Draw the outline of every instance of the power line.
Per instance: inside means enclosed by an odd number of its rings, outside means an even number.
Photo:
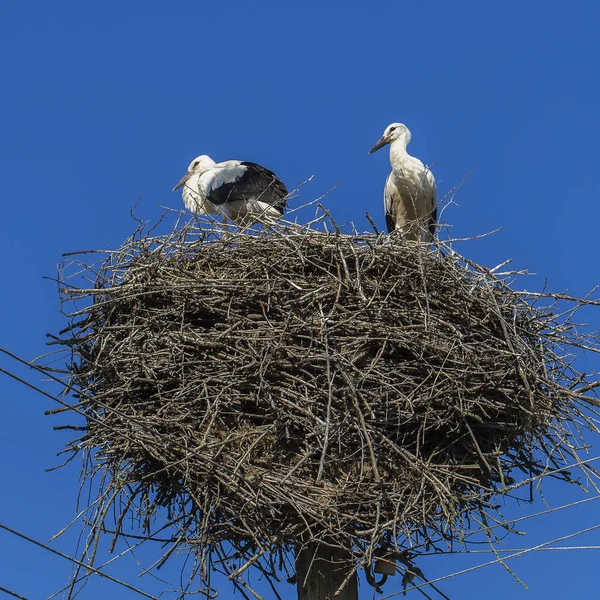
[[[546,548],[525,548],[493,549],[467,550],[458,550],[439,552],[420,553],[418,557],[427,556],[467,555],[470,554],[491,554],[510,553],[517,552],[522,553],[534,551],[538,552],[545,551],[564,551],[587,550],[600,550],[600,545],[587,545],[583,546],[562,546]]]
[[[125,582],[100,571],[89,565],[57,550],[1,523],[0,524],[0,528],[27,541],[76,564],[88,570],[89,571],[140,594],[152,600],[158,600],[157,598]],[[15,596],[21,598],[21,596]]]
[[[490,561],[471,567],[448,574],[414,586],[409,589],[416,589],[460,575],[477,570],[481,568],[502,562],[502,561],[524,555],[524,554],[540,550],[554,543],[575,537],[595,530],[600,529],[600,524],[566,535],[530,548],[515,552],[507,556]],[[380,600],[388,600],[403,593],[403,591],[399,591],[380,598]]]
[[[25,597],[10,590],[0,586],[0,592],[4,592],[5,593],[21,600],[27,600],[29,599]]]

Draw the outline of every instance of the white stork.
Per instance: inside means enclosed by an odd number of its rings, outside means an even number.
[[[173,189],[173,191],[183,187],[182,196],[185,207],[194,212],[205,215],[219,215],[243,226],[261,218],[268,221],[282,216],[285,208],[288,192],[281,180],[271,171],[255,163],[236,160],[232,160],[216,163],[208,155],[200,155],[191,162],[186,173]]]
[[[387,178],[384,189],[384,202],[387,232],[400,231],[404,239],[418,241],[433,242],[436,225],[437,213],[437,193],[435,179],[431,171],[418,159],[408,154],[407,147],[411,139],[411,133],[405,125],[400,123],[392,123],[385,130],[382,137],[369,152],[370,155],[389,143],[390,147],[390,161],[392,170]]]

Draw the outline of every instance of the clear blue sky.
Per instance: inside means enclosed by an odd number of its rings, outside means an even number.
[[[338,221],[354,220],[364,230],[366,209],[383,228],[382,186],[389,167],[385,150],[371,157],[366,154],[388,123],[402,120],[412,131],[411,152],[433,167],[441,197],[473,170],[446,216],[455,236],[476,235],[502,226],[500,233],[459,248],[471,258],[492,267],[507,258],[539,274],[522,285],[538,289],[546,278],[551,289],[582,295],[599,283],[597,230],[600,217],[598,73],[600,5],[593,1],[482,1],[262,2],[89,2],[35,0],[0,4],[0,79],[2,94],[0,149],[1,194],[0,257],[2,275],[0,344],[30,359],[46,351],[44,334],[63,327],[55,285],[41,278],[52,275],[63,251],[118,246],[133,229],[128,210],[142,197],[138,215],[152,220],[161,212],[157,205],[180,207],[180,195],[170,191],[194,156],[205,152],[217,160],[238,158],[260,162],[280,175],[290,189],[314,174],[298,202],[308,201],[341,182],[324,201]],[[0,521],[46,541],[74,517],[79,463],[53,473],[45,473],[69,435],[51,430],[56,422],[42,414],[53,403],[0,375],[2,397]],[[532,590],[528,594],[497,566],[452,579],[440,585],[453,599],[556,598],[596,595],[598,587],[597,553],[538,553],[511,563]],[[0,531],[0,584],[31,598],[45,598],[65,584],[71,565]],[[595,502],[524,524],[529,535],[513,542],[523,548],[600,522]],[[422,564],[430,578],[473,564],[473,559],[435,557]],[[138,597],[96,577],[83,592],[82,598]],[[155,593],[162,585],[146,577],[139,583],[133,562],[110,571]],[[577,490],[554,486],[547,499],[552,506],[582,497]],[[53,545],[74,555],[76,535],[67,535]],[[0,365],[35,381],[39,378],[0,357]],[[597,532],[571,543],[600,543]],[[515,514],[525,514],[533,508],[508,507]],[[599,327],[599,316],[590,312],[591,326]],[[399,580],[385,587],[388,594],[399,588]],[[360,598],[371,598],[371,591],[363,586]]]

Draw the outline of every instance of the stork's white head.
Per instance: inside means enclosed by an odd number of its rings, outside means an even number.
[[[183,186],[192,175],[198,174],[200,175],[213,167],[216,163],[207,155],[200,155],[193,160],[189,165],[186,173],[171,191],[175,191]]]
[[[397,140],[402,140],[406,148],[411,138],[410,130],[402,123],[392,123],[386,127],[382,136],[369,152],[371,154],[388,144],[395,142]]]

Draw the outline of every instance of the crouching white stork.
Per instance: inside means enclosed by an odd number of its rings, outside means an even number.
[[[392,170],[386,181],[384,189],[384,202],[387,232],[400,231],[405,240],[433,242],[437,217],[437,193],[435,179],[431,171],[418,159],[408,154],[407,149],[411,136],[409,129],[402,123],[392,123],[385,130],[382,137],[369,152],[370,155],[389,143],[390,147],[390,161]]]
[[[186,173],[173,189],[173,191],[183,187],[182,196],[185,207],[194,212],[205,215],[219,215],[240,225],[246,225],[261,219],[268,221],[281,217],[285,209],[288,192],[281,180],[271,171],[255,163],[236,160],[232,160],[216,163],[208,155],[201,155],[191,162]]]

